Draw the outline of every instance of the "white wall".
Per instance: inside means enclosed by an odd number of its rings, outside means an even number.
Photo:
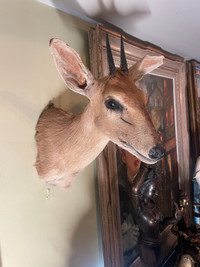
[[[48,50],[48,40],[53,37],[58,37],[69,43],[80,55],[84,61],[88,63],[88,53],[87,32],[90,25],[86,23],[33,0],[16,0],[12,1],[0,0],[0,122],[1,135],[0,186],[0,242],[3,267],[98,267],[103,266],[103,261],[96,194],[96,171],[94,162],[80,173],[70,189],[65,190],[53,189],[50,195],[50,199],[46,200],[46,187],[44,182],[40,180],[33,165],[37,154],[34,138],[36,122],[42,110],[52,97],[62,96],[56,101],[68,109],[79,111],[87,101],[66,89],[54,65]]]

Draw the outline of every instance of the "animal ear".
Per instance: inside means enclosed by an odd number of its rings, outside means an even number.
[[[74,49],[73,49],[69,46],[63,41],[59,39],[54,38],[50,40],[49,47],[51,54],[53,57],[56,66],[61,76],[68,87],[75,92],[86,96],[89,98],[89,89],[90,85],[94,83],[95,79],[91,73],[83,63],[81,59]]]
[[[145,57],[140,60],[135,64],[131,67],[129,69],[129,76],[130,74],[135,82],[141,79],[144,75],[149,73],[153,71],[153,70],[157,68],[161,65],[163,64],[164,56],[152,56],[146,55]]]

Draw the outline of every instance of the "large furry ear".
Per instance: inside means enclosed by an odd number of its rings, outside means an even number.
[[[163,64],[164,56],[152,56],[146,55],[145,57],[140,60],[135,64],[131,67],[129,69],[129,75],[132,76],[132,77],[135,82],[141,79],[144,75],[149,73],[153,71],[153,70],[157,68],[161,65]]]
[[[63,41],[59,39],[54,38],[50,40],[49,47],[51,54],[53,57],[56,66],[61,76],[68,87],[75,92],[86,96],[89,98],[89,90],[90,86],[94,83],[95,79],[91,73],[83,63],[81,59],[74,49],[73,49],[69,46]]]

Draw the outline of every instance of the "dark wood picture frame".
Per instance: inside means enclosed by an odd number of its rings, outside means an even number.
[[[190,122],[190,126],[191,146],[191,156],[193,165],[192,168],[194,171],[194,165],[196,162],[197,157],[200,155],[200,84],[197,82],[200,81],[200,63],[194,60],[192,60],[187,62],[187,68],[188,88],[189,108]]]
[[[171,78],[174,82],[174,102],[175,110],[174,112],[175,122],[178,170],[178,177],[179,189],[181,189],[190,196],[190,171],[189,158],[190,154],[189,149],[189,136],[187,114],[186,74],[185,67],[185,63],[180,59],[148,45],[147,43],[135,42],[124,36],[124,44],[127,60],[129,65],[132,65],[141,58],[147,54],[150,55],[158,55],[163,54],[165,57],[165,63],[152,73],[156,75]],[[106,267],[119,267],[123,266],[121,231],[120,213],[117,171],[116,149],[114,143],[109,143],[107,146],[97,159],[99,199],[100,205],[101,221],[102,239],[103,243],[104,261]],[[107,32],[108,34],[114,59],[116,66],[119,66],[120,50],[120,34],[111,31],[100,26],[90,29],[89,36],[90,57],[91,69],[95,77],[98,78],[107,75],[108,71],[105,37]],[[172,245],[167,233],[165,233],[165,243],[170,247]],[[134,266],[139,266],[139,261],[134,264]]]

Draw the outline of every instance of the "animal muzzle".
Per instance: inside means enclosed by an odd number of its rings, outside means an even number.
[[[154,147],[150,149],[149,154],[149,158],[153,159],[154,160],[159,160],[164,156],[165,152],[165,148],[160,144],[159,144]]]

